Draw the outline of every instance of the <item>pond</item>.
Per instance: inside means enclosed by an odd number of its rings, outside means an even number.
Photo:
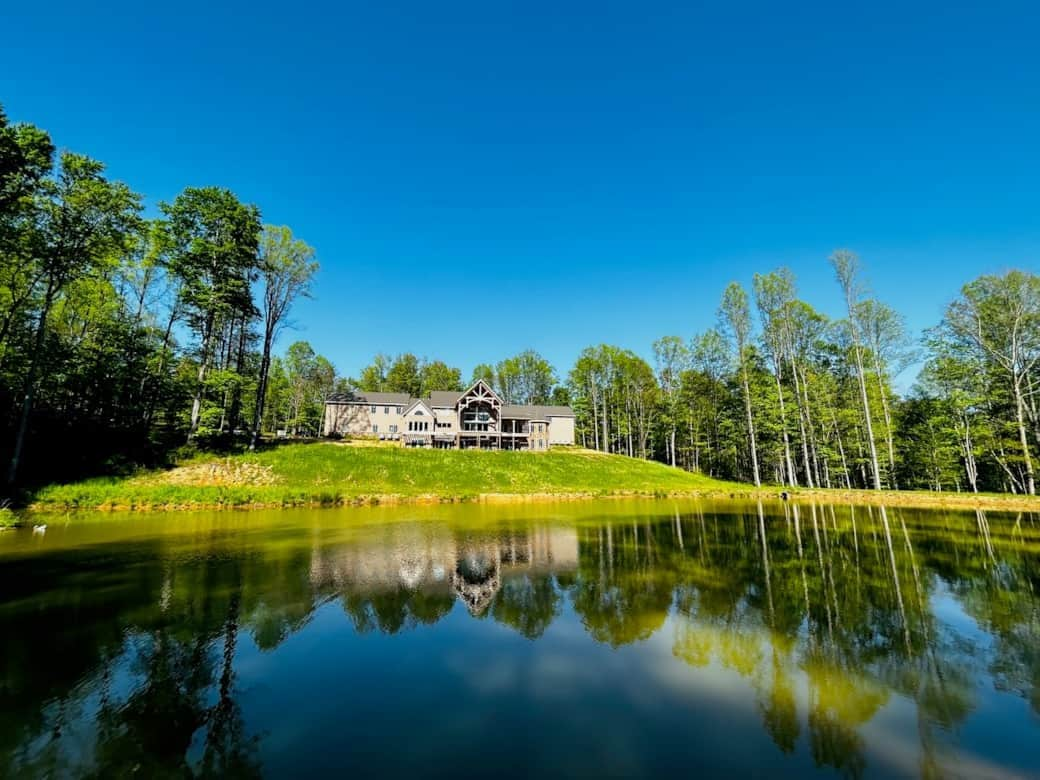
[[[48,517],[44,534],[27,529],[0,534],[0,624],[4,645],[0,691],[0,776],[332,775],[649,776],[665,772],[700,774],[1017,777],[1040,774],[1040,515],[772,503],[659,501],[542,505],[452,505],[233,513]]]

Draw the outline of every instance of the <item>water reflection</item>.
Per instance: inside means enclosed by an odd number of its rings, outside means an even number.
[[[1030,745],[1040,732],[1040,529],[1037,517],[787,504],[714,507],[657,503],[541,517],[529,510],[486,510],[479,522],[443,509],[411,522],[407,511],[366,524],[364,512],[281,514],[267,522],[196,518],[154,534],[98,523],[52,528],[44,544],[26,534],[0,536],[0,624],[5,640],[0,707],[0,775],[254,775],[299,769],[433,772],[429,760],[448,761],[479,735],[489,759],[527,750],[504,774],[616,772],[639,774],[683,766],[798,774],[814,767],[856,777],[874,773],[1004,775],[1038,773],[1040,760]],[[722,705],[736,747],[766,737],[772,749],[744,752],[713,737]],[[505,722],[542,735],[521,747]],[[470,704],[447,709],[431,720],[431,701]],[[279,702],[296,701],[289,719]],[[545,709],[546,689],[560,706]]]

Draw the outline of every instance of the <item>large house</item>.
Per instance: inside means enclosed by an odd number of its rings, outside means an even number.
[[[555,445],[574,444],[575,428],[574,412],[567,406],[506,405],[499,395],[482,379],[463,392],[435,391],[425,398],[414,398],[405,393],[375,392],[355,392],[332,395],[327,401],[324,434],[363,436],[394,441],[413,447],[502,449],[517,450],[546,450]]]

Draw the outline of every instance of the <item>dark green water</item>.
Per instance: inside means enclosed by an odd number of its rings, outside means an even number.
[[[194,515],[48,518],[44,535],[25,530],[0,534],[0,776],[490,776],[814,775],[1007,777],[1040,775],[1040,516],[825,507],[661,502],[553,506],[392,508]]]

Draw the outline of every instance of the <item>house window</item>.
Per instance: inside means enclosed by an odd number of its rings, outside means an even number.
[[[389,429],[391,433],[395,433],[395,435],[398,431],[398,427],[396,424],[392,424]]]
[[[373,423],[372,429],[372,433],[378,433],[378,425],[374,424]]]
[[[375,414],[377,411],[377,406],[373,405],[370,408],[370,413]]]
[[[415,413],[417,416],[421,416],[424,414],[422,410],[421,409],[417,409],[416,408]]]
[[[389,415],[390,413],[390,408],[389,406],[385,406],[384,409],[384,414]]]

